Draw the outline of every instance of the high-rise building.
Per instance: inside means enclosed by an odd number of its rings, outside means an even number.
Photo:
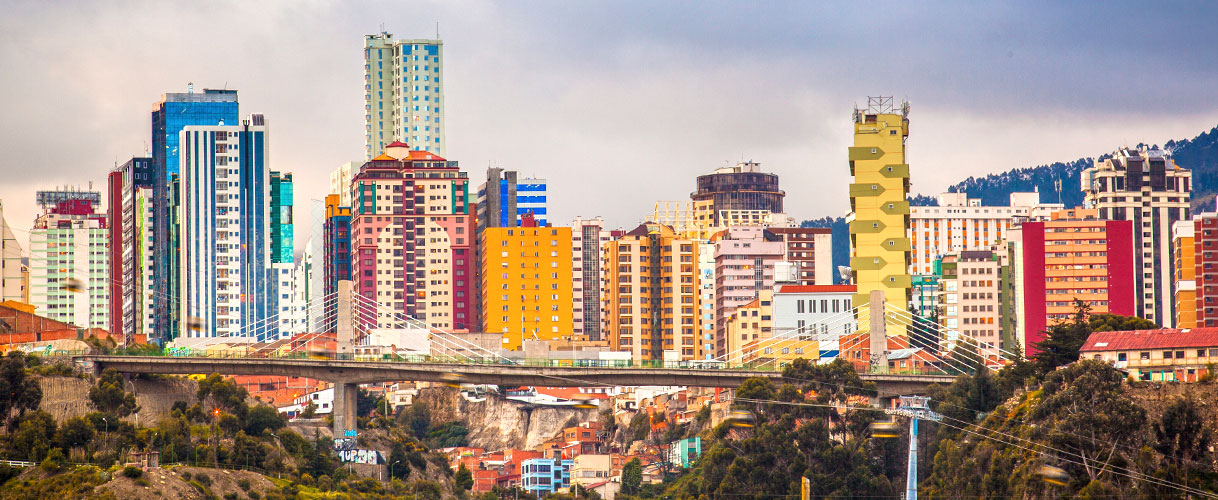
[[[1108,313],[1133,316],[1135,309],[1135,266],[1133,256],[1136,247],[1131,221],[1102,220],[1095,209],[1071,209],[1053,213],[1047,221],[1024,222],[1017,230],[1011,232],[1011,252],[1012,278],[1015,283],[1015,338],[1020,342],[1024,353],[1030,356],[1036,351],[1035,344],[1043,340],[1046,327],[1070,319],[1075,312],[1075,299],[1091,305],[1091,313]]]
[[[468,176],[459,170],[458,163],[396,141],[385,147],[385,153],[367,162],[353,179],[351,236],[353,276],[357,293],[396,313],[424,321],[436,328],[452,331],[466,331],[477,328],[477,297],[475,285],[475,221],[472,213]],[[390,313],[382,311],[378,323],[386,328],[397,323]]]
[[[271,261],[275,263],[292,263],[294,253],[293,230],[293,174],[270,171],[270,221],[271,243]]]
[[[836,274],[832,261],[832,230],[828,228],[798,228],[768,227],[767,231],[783,239],[786,246],[786,253],[783,260],[792,263],[796,268],[798,285],[831,285]]]
[[[37,200],[43,211],[37,218],[30,233],[30,303],[38,309],[39,315],[85,328],[108,328],[110,299],[107,241],[109,235],[106,216],[99,211],[101,204],[100,192],[62,191],[38,191]]]
[[[942,193],[937,196],[938,206],[915,206],[910,208],[911,262],[908,269],[912,276],[934,274],[932,266],[935,260],[946,254],[972,250],[984,250],[1006,239],[1009,232],[1018,222],[1033,217],[1044,215],[1063,208],[1062,204],[1041,204],[1038,192],[1024,193],[1011,193],[1009,206],[983,206],[980,199],[968,198],[967,193]]]
[[[503,334],[502,348],[520,350],[525,340],[548,340],[573,335],[573,291],[570,285],[573,277],[572,269],[571,228],[557,227],[540,227],[526,216],[521,226],[514,228],[488,228],[482,231],[480,243],[482,249],[481,276],[483,332]]]
[[[543,226],[548,224],[546,205],[547,183],[545,179],[518,178],[517,171],[504,171],[498,168],[488,168],[486,182],[478,187],[477,209],[479,227],[518,227],[523,216],[529,213],[538,224]]]
[[[416,39],[394,40],[391,33],[382,32],[364,37],[365,87],[366,158],[371,159],[383,153],[390,143],[400,141],[413,145],[414,149],[442,156],[446,150],[442,107],[443,89],[443,42],[436,39]]]
[[[195,93],[192,84],[186,93],[167,93],[154,105],[151,117],[154,194],[154,211],[153,228],[155,241],[154,250],[151,255],[154,260],[153,281],[153,294],[166,304],[180,304],[178,280],[180,274],[177,261],[179,247],[174,199],[178,191],[174,184],[180,170],[182,150],[179,143],[180,132],[185,126],[202,125],[238,124],[239,108],[237,90],[204,89],[202,93]],[[156,335],[167,339],[176,334],[180,327],[174,306],[154,308],[154,328]]]
[[[353,178],[363,164],[363,162],[354,161],[344,163],[330,173],[330,194],[334,194],[339,196],[337,203],[338,206],[351,207],[351,186]]]
[[[645,223],[606,244],[603,254],[604,284],[602,299],[605,331],[611,349],[631,352],[635,361],[663,360],[667,351],[676,359],[691,360],[695,357],[697,333],[700,329],[697,288],[699,284],[695,260],[699,254],[699,241],[679,236],[670,226],[654,223]]]
[[[854,181],[849,188],[852,213],[850,219],[851,257],[850,266],[857,289],[853,304],[868,303],[871,291],[884,291],[886,302],[902,307],[908,305],[911,280],[909,273],[911,244],[909,238],[910,207],[907,198],[909,187],[909,167],[906,161],[905,143],[908,136],[908,103],[902,103],[900,110],[894,109],[892,97],[869,97],[867,109],[854,109],[854,145],[849,150],[850,171]],[[887,329],[890,335],[904,335],[904,329],[895,325]]]
[[[180,218],[179,273],[180,293],[178,317],[195,319],[179,326],[178,335],[182,337],[215,336],[250,336],[261,340],[278,336],[277,297],[281,276],[272,268],[270,168],[267,162],[268,130],[263,116],[255,113],[236,125],[185,126],[180,134],[181,165],[177,204]]]
[[[1190,220],[1179,221],[1174,224],[1172,233],[1174,260],[1173,264],[1175,285],[1175,316],[1173,324],[1173,328],[1188,329],[1197,328],[1197,306],[1195,242],[1195,225],[1199,218],[1207,214],[1202,214]],[[1214,248],[1212,242],[1209,248]]]
[[[135,157],[110,172],[108,182],[108,198],[110,302],[110,332],[128,337],[139,335],[151,336],[153,332],[153,312],[157,303],[152,294],[152,252],[155,239],[152,228],[155,206],[155,171],[152,158]]]
[[[958,332],[977,341],[982,354],[987,357],[1000,358],[1001,349],[1014,346],[1003,346],[1001,336],[1002,316],[1001,292],[1002,288],[1001,255],[990,250],[967,250],[941,256],[942,275],[939,281],[938,323],[953,332]],[[942,340],[953,342],[955,338],[940,339],[933,329],[920,329],[920,332],[912,333],[915,345],[936,346]]]
[[[338,282],[351,279],[352,260],[351,251],[351,208],[340,204],[341,197],[335,193],[326,197],[326,213],[324,229],[324,295],[329,295],[338,291]]]
[[[1174,222],[1189,219],[1192,172],[1175,164],[1174,160],[1161,150],[1144,148],[1136,150],[1125,148],[1114,153],[1111,158],[1100,160],[1082,173],[1082,186],[1088,207],[1098,209],[1100,219],[1132,221],[1138,246],[1133,256],[1138,270],[1136,276],[1137,306],[1134,314],[1162,325],[1168,325],[1175,317],[1174,309],[1173,248],[1171,242],[1171,230]]]
[[[779,237],[760,227],[739,227],[726,229],[714,243],[715,249],[715,316],[717,320],[716,333],[716,356],[723,356],[729,352],[727,321],[737,307],[757,299],[760,291],[771,289],[775,282],[776,263],[783,262],[787,248],[786,243]]]
[[[4,217],[3,210],[3,203],[0,201],[0,302],[12,300],[23,302],[28,300],[26,289],[24,267],[22,260],[22,249],[14,233]]]
[[[783,213],[783,202],[785,194],[779,187],[779,180],[776,174],[761,172],[759,163],[750,161],[738,163],[734,166],[716,169],[713,173],[702,175],[697,178],[697,190],[691,194],[697,222],[705,227],[723,227],[721,211],[764,211],[773,214]]]
[[[603,246],[613,239],[612,232],[605,229],[603,220],[599,217],[591,219],[576,217],[571,225],[573,312],[573,335],[583,336],[590,340],[602,340],[601,308],[602,284],[603,272],[601,254]]]
[[[1192,220],[1178,223],[1176,229],[1177,260],[1175,265],[1177,280],[1182,285],[1176,289],[1176,300],[1179,305],[1177,328],[1206,327],[1218,327],[1218,214],[1210,211],[1193,217]]]

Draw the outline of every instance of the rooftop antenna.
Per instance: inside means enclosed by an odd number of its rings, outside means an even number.
[[[436,39],[439,40],[440,38],[439,22],[437,20],[436,25]]]
[[[193,82],[188,82],[188,92],[189,94],[193,94]]]

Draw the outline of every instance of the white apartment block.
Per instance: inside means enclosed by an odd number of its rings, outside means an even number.
[[[910,220],[911,260],[909,271],[911,275],[932,274],[934,261],[942,255],[971,250],[983,250],[1005,240],[1017,221],[1061,208],[1062,204],[1041,204],[1039,192],[1025,193],[1011,193],[1009,206],[982,206],[979,199],[968,198],[966,193],[943,193],[937,196],[939,207],[911,206]]]
[[[571,225],[572,234],[573,318],[573,334],[577,336],[583,335],[592,340],[602,340],[602,331],[601,298],[603,294],[602,248],[612,239],[610,231],[605,230],[603,218],[584,219],[576,216]]]
[[[274,307],[278,283],[270,268],[270,190],[267,151],[268,132],[262,115],[253,115],[238,125],[186,126],[180,134],[180,199],[178,209],[180,222],[179,317],[192,319],[181,322],[179,337],[242,336],[269,338],[276,335]]]
[[[29,268],[30,303],[36,307],[36,314],[84,328],[109,328],[109,263],[107,218],[104,213],[96,212],[100,205],[100,194],[96,192],[42,191],[37,195],[44,212],[37,218],[29,236],[30,261]]]
[[[383,153],[386,146],[396,141],[406,142],[414,149],[444,156],[445,148],[443,113],[443,41],[433,39],[416,39],[394,40],[391,33],[382,32],[374,35],[366,35],[364,40],[366,137],[366,158],[371,159]]]

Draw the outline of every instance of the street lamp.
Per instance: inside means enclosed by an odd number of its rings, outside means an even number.
[[[105,423],[105,434],[106,450],[108,454],[109,435],[108,434],[108,420],[107,418],[103,416],[102,418]]]
[[[389,469],[389,478],[388,482],[391,483],[393,479],[393,477],[392,473],[393,467],[396,463],[400,463],[400,460],[398,460],[391,463],[390,462]]]

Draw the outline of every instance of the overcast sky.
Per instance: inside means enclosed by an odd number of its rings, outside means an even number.
[[[789,214],[799,219],[842,214],[848,209],[846,152],[851,142],[851,110],[869,95],[892,95],[912,101],[908,159],[914,192],[932,194],[968,176],[1099,154],[1123,145],[1191,137],[1218,124],[1218,6],[1208,3],[1047,3],[799,2],[320,2],[57,2],[0,0],[0,195],[8,222],[27,230],[35,217],[34,191],[65,184],[101,186],[107,172],[149,145],[151,105],[165,92],[183,92],[187,86],[238,88],[242,114],[264,112],[271,127],[271,168],[296,173],[297,245],[303,244],[309,199],[325,196],[329,172],[343,162],[363,159],[362,37],[381,28],[401,38],[434,37],[437,23],[445,46],[447,154],[480,183],[490,165],[550,179],[550,220],[561,225],[575,216],[603,216],[611,225],[634,226],[661,200],[687,199],[696,175],[747,158],[780,175]]]

